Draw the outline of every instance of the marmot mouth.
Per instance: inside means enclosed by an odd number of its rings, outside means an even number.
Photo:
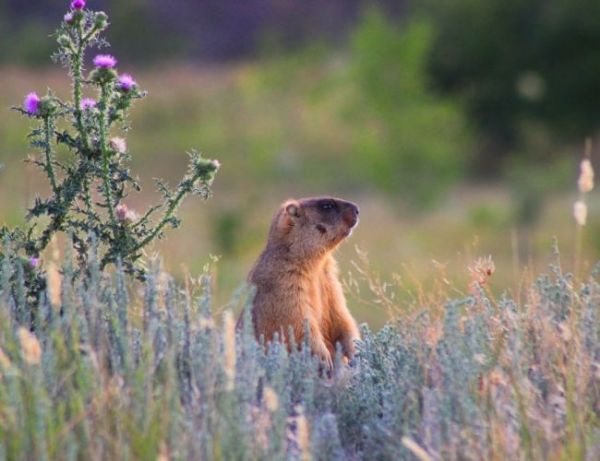
[[[350,231],[355,227],[356,227],[359,221],[359,217],[355,216],[350,220],[344,220],[349,227]]]
[[[347,237],[351,236],[354,228],[354,226],[350,227],[346,230],[343,233],[343,238],[347,238]]]

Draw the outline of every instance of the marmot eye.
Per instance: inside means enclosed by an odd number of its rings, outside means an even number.
[[[335,204],[331,202],[324,202],[326,203],[321,203],[319,206],[320,209],[325,211],[334,209],[335,208]]]

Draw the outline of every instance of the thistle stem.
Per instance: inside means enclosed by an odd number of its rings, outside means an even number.
[[[129,253],[135,253],[156,238],[156,237],[161,231],[168,222],[184,197],[187,193],[186,189],[180,188],[177,194],[173,199],[169,200],[169,205],[163,217],[160,222],[156,225],[149,235],[136,245]]]
[[[86,41],[82,38],[83,32],[82,25],[79,23],[77,30],[77,52],[74,54],[72,68],[74,85],[73,83],[74,114],[77,128],[79,132],[84,149],[88,150],[88,144],[87,133],[83,126],[81,105],[82,89],[82,63]]]
[[[44,118],[45,144],[45,163],[44,168],[50,180],[53,193],[58,201],[60,201],[60,197],[53,165],[52,139],[52,135],[54,132],[54,121],[51,115]]]
[[[108,87],[109,83],[103,83],[101,86],[100,113],[99,126],[100,149],[102,158],[103,184],[103,188],[111,224],[116,227],[117,223],[114,210],[110,178],[109,157],[110,152],[107,147],[107,126],[108,98],[109,94]]]

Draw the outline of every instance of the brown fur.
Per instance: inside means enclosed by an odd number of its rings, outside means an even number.
[[[265,341],[272,341],[276,332],[290,345],[288,335],[291,326],[297,346],[303,343],[304,325],[307,320],[310,330],[310,349],[331,367],[338,341],[341,345],[343,354],[348,360],[353,357],[355,350],[354,341],[360,338],[356,323],[348,309],[338,276],[337,264],[332,255],[333,251],[342,240],[349,235],[358,221],[358,208],[354,203],[327,197],[287,200],[282,204],[272,221],[267,244],[248,277],[248,281],[255,286],[256,290],[252,308],[252,317],[256,338],[264,337]]]

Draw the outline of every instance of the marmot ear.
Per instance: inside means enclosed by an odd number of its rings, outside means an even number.
[[[299,203],[295,201],[292,201],[287,204],[286,205],[285,210],[287,214],[295,218],[299,217],[300,215],[300,207]]]

